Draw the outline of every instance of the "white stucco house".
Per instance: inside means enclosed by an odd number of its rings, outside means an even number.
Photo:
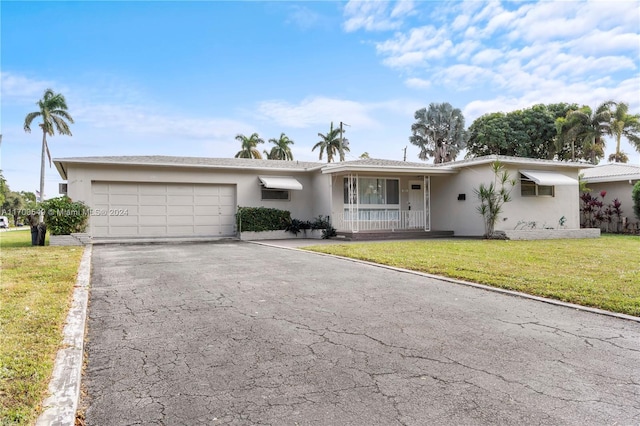
[[[482,236],[484,232],[483,219],[477,211],[479,202],[473,190],[481,184],[492,182],[491,164],[497,160],[502,162],[516,182],[512,190],[512,201],[506,204],[496,229],[508,231],[527,228],[580,231],[578,174],[585,164],[496,156],[489,156],[437,165],[387,160],[366,159],[333,163],[269,160],[150,156],[60,158],[53,161],[66,184],[67,195],[74,200],[86,203],[92,210],[88,232],[93,238],[126,237],[236,236],[235,215],[238,207],[271,207],[290,211],[293,218],[310,221],[319,216],[328,216],[338,232],[354,235],[365,232],[397,232],[407,230],[448,233],[457,236]]]
[[[583,180],[593,196],[599,196],[602,191],[606,191],[604,202],[609,204],[612,200],[617,199],[622,203],[621,208],[623,212],[623,221],[625,226],[637,229],[640,229],[640,221],[634,216],[633,209],[632,190],[634,186],[640,179],[640,166],[617,163],[610,163],[583,170],[581,172]]]

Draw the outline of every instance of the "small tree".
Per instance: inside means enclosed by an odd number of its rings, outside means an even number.
[[[483,183],[474,191],[481,203],[477,210],[483,216],[485,229],[485,237],[490,239],[495,237],[495,226],[502,211],[503,204],[511,201],[510,193],[513,187],[517,183],[512,179],[502,163],[495,161],[492,165],[492,171],[494,175],[494,181],[486,185]]]

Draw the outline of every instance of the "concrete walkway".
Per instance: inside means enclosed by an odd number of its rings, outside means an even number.
[[[85,385],[88,392],[86,418],[88,425],[171,424],[323,424],[384,425],[465,424],[638,424],[640,420],[640,323],[579,311],[351,261],[292,250],[239,242],[209,244],[94,246]]]

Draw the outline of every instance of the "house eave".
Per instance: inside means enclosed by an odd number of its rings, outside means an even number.
[[[588,184],[591,183],[621,182],[635,182],[640,181],[640,176],[636,175],[624,175],[610,176],[582,178],[580,179]]]
[[[246,165],[228,165],[199,163],[195,164],[171,162],[162,162],[164,161],[155,162],[137,161],[105,160],[89,158],[59,158],[53,160],[61,176],[66,179],[65,164],[108,166],[131,166],[149,168],[153,167],[170,168],[214,169],[217,170],[245,170],[265,172],[294,173],[303,173],[316,171],[321,169],[324,165],[319,163],[317,166],[296,168],[294,167],[266,167]]]
[[[488,156],[478,157],[470,159],[440,164],[434,167],[440,167],[456,169],[488,164],[498,161],[504,164],[522,166],[548,168],[554,168],[583,169],[595,167],[594,165],[580,162],[568,162],[552,160],[534,159],[530,158],[494,155]]]
[[[387,173],[392,174],[415,175],[415,174],[424,175],[457,174],[457,170],[451,170],[443,168],[435,168],[427,166],[423,167],[409,167],[385,166],[381,165],[375,166],[340,165],[338,166],[322,167],[322,174],[329,174],[354,173]]]

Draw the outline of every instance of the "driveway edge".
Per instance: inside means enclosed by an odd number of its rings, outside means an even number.
[[[48,388],[49,396],[43,402],[43,411],[36,422],[36,426],[74,426],[79,399],[84,347],[84,336],[88,302],[88,295],[90,279],[92,249],[92,245],[85,245],[79,268],[71,307],[68,314],[63,332],[63,339],[61,347],[57,353],[52,376]]]
[[[584,306],[520,292],[481,284],[448,277],[421,272],[352,258],[307,250],[293,247],[287,247],[279,245],[255,241],[249,243],[290,250],[302,251],[308,253],[337,258],[348,261],[359,263],[391,270],[425,277],[467,286],[494,292],[537,301],[545,303],[607,316],[633,321],[640,323],[640,317],[608,311],[596,308]]]

